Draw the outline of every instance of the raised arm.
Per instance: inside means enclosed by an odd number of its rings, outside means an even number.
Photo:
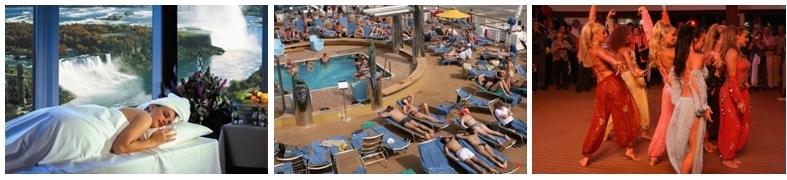
[[[618,23],[614,21],[613,18],[616,14],[616,13],[615,9],[611,9],[608,13],[606,17],[607,30],[608,28],[609,33],[607,34],[612,35],[615,29],[615,24]],[[611,39],[612,36],[608,36],[607,39],[608,42],[610,38]]]
[[[667,12],[666,5],[662,5],[662,17],[661,21],[667,24],[670,24],[670,19]]]
[[[645,6],[641,6],[638,10],[640,14],[643,21],[643,27],[642,29],[645,36],[645,42],[649,42],[652,36],[652,31],[654,24],[650,15],[646,7]],[[644,43],[647,45],[650,43]]]
[[[595,22],[597,13],[597,9],[596,5],[591,5],[591,7],[589,13],[588,23],[590,23]]]
[[[127,127],[122,130],[112,144],[112,152],[115,154],[125,154],[145,150],[155,147],[160,144],[152,138],[144,140],[138,140],[145,133],[152,123],[152,117],[146,112],[136,108],[124,108],[120,110],[128,120],[132,121]]]

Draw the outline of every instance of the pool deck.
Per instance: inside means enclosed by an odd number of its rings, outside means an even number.
[[[454,102],[456,97],[455,90],[460,87],[472,93],[476,88],[471,81],[467,81],[465,76],[461,75],[461,68],[455,64],[443,66],[439,65],[439,57],[428,52],[420,66],[425,66],[424,85],[414,93],[416,103],[430,102],[444,104],[450,104]],[[371,120],[383,125],[384,120],[378,117],[376,109],[372,111],[350,117],[351,121],[346,123],[340,121],[338,117],[333,120],[324,122],[316,122],[311,126],[307,127],[287,126],[276,126],[274,132],[276,138],[281,138],[281,143],[296,145],[303,145],[315,140],[341,135],[349,136],[353,132],[359,129],[360,124]],[[422,167],[418,147],[418,142],[412,142],[407,153],[392,154],[388,159],[388,168],[380,164],[373,164],[367,165],[367,174],[394,174],[410,169],[420,174],[425,173]],[[519,147],[507,149],[501,152],[513,163],[519,163],[523,166],[514,174],[527,174],[527,145]],[[342,53],[349,50],[366,51],[369,47],[347,46],[326,46],[324,51]],[[511,108],[515,117],[523,120],[527,120],[526,97],[520,104]],[[484,123],[494,121],[492,116],[487,110],[472,109],[473,116]],[[312,96],[315,110],[320,106],[316,105],[315,101],[329,101],[332,97],[325,97],[320,95],[327,95],[340,94],[341,91],[333,89]],[[403,68],[410,70],[416,67],[407,61],[403,60],[392,68],[396,78],[404,78],[406,74],[396,73]],[[455,134],[460,128],[451,124],[448,128],[436,132],[436,134],[448,133]],[[407,133],[389,125],[385,127],[400,137],[410,137]],[[317,57],[316,53],[306,51],[293,54],[298,56]],[[525,54],[521,54],[517,60],[522,65],[526,65]],[[399,81],[395,79],[390,81],[382,81],[385,86]],[[455,171],[464,172],[461,168],[454,166]],[[491,99],[491,97],[480,95],[482,99]],[[473,57],[478,57],[479,51],[475,51]],[[411,49],[407,44],[404,49]],[[386,51],[380,54],[390,54]],[[395,104],[382,104],[386,106]],[[351,96],[346,96],[348,101]],[[276,103],[281,103],[278,98]],[[333,108],[341,108],[340,103],[338,107]],[[508,166],[515,166],[514,164]]]

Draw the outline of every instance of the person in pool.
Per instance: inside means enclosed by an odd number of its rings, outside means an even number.
[[[432,139],[435,131],[426,126],[415,121],[410,117],[402,113],[402,112],[390,105],[386,109],[385,113],[380,114],[380,117],[386,118],[390,118],[394,121],[407,128],[413,130],[422,135],[427,139]]]
[[[329,58],[330,58],[327,53],[324,53],[322,57],[320,58],[321,62],[323,65],[327,65],[329,62]]]

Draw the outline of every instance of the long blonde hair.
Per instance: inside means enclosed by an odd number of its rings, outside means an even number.
[[[589,68],[593,66],[589,51],[593,44],[592,35],[594,34],[594,30],[603,29],[605,27],[598,23],[592,22],[588,22],[582,29],[581,33],[579,51],[578,57],[582,62],[582,66]]]
[[[722,58],[726,58],[727,53],[729,49],[732,49],[738,52],[740,56],[743,56],[740,50],[740,47],[738,47],[737,36],[742,33],[747,33],[746,28],[742,26],[738,27],[739,26],[727,26],[724,30],[720,37],[721,43],[721,47],[720,49]]]
[[[721,25],[714,23],[709,29],[706,37],[705,44],[703,48],[703,51],[707,52],[712,51],[716,43],[721,37],[722,32],[724,31],[726,27],[725,25]]]
[[[652,32],[652,36],[649,42],[650,51],[649,52],[649,57],[650,61],[648,64],[649,67],[657,67],[659,68],[664,66],[661,63],[660,54],[661,50],[665,49],[668,45],[665,38],[669,32],[676,28],[667,22],[664,22],[660,20],[655,23]]]

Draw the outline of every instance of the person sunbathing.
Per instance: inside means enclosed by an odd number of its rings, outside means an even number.
[[[363,28],[361,27],[356,27],[353,37],[356,38],[364,38],[365,33]]]
[[[461,122],[460,124],[463,129],[471,129],[471,128],[476,131],[479,135],[485,136],[491,139],[498,141],[498,143],[502,145],[504,142],[501,141],[494,136],[501,136],[505,137],[506,141],[510,141],[512,139],[506,135],[496,131],[490,129],[483,124],[484,123],[479,122],[472,117],[468,108],[463,108],[458,114],[460,118]]]
[[[423,120],[427,120],[436,123],[443,123],[444,121],[439,120],[431,116],[428,110],[429,108],[427,104],[423,103],[420,108],[412,104],[403,106],[404,113],[405,112],[406,112],[411,116],[415,118]]]
[[[465,130],[461,130],[457,133],[456,138],[464,139],[475,148],[476,151],[490,161],[494,163],[499,167],[503,168],[507,168],[507,161],[501,157],[494,153],[494,149],[481,140],[473,129],[469,129]]]
[[[380,117],[386,118],[390,117],[394,121],[407,128],[413,130],[422,135],[427,139],[432,139],[433,135],[434,135],[434,131],[428,127],[415,121],[410,117],[404,114],[400,111],[389,105],[386,109],[385,113],[380,114]]]
[[[497,71],[496,76],[491,77],[490,76],[488,80],[485,74],[480,74],[477,78],[479,85],[491,92],[493,92],[502,91],[505,96],[506,94],[506,96],[510,94],[510,90],[505,80],[505,73],[501,71]]]
[[[464,147],[452,136],[440,137],[440,140],[445,144],[444,151],[445,155],[458,162],[464,162],[472,167],[476,171],[485,175],[487,171],[483,169],[486,169],[493,173],[501,173],[493,167],[491,167],[487,164],[481,160],[470,150]],[[454,152],[459,157],[454,156]],[[485,167],[482,169],[479,165]]]

